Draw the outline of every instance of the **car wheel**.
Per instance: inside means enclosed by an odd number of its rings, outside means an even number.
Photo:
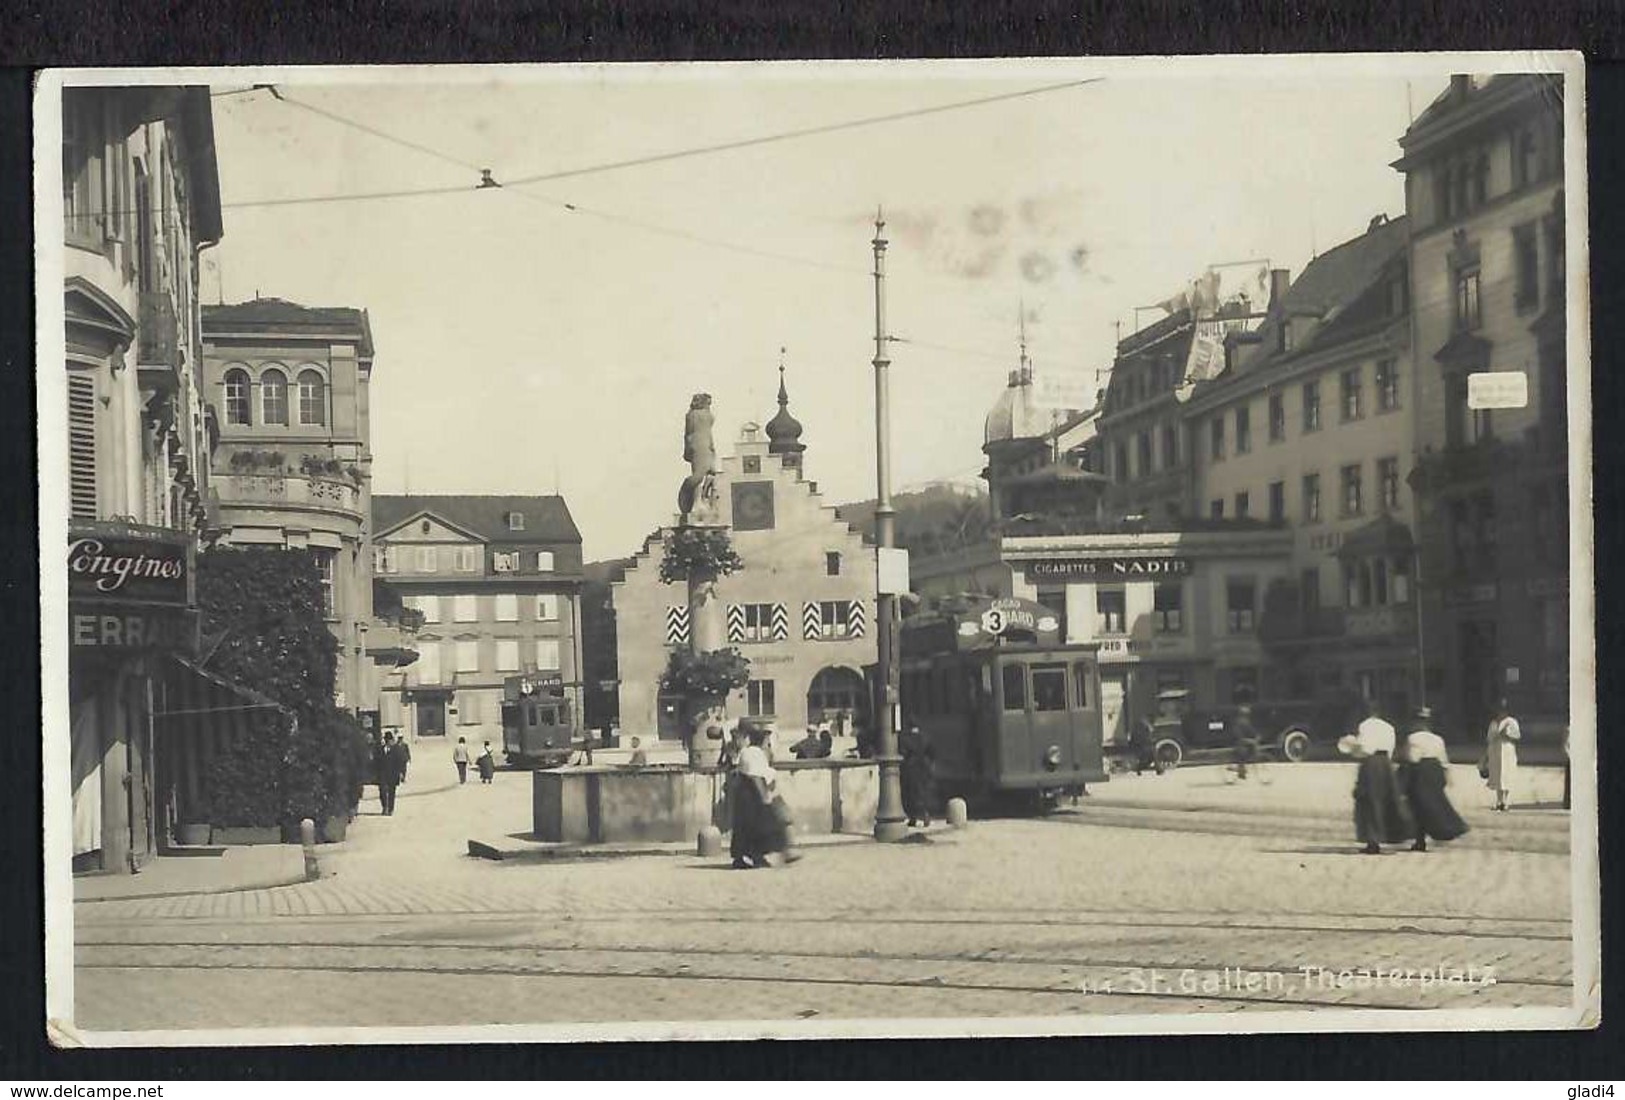
[[[1304,761],[1308,756],[1310,745],[1310,738],[1303,730],[1293,729],[1286,732],[1281,738],[1281,754],[1285,760],[1296,763]]]
[[[1153,748],[1152,757],[1157,773],[1176,769],[1182,760],[1183,754],[1182,747],[1178,741],[1170,738],[1165,738],[1156,742]]]

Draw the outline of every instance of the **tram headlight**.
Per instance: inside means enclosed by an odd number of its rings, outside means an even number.
[[[1045,755],[1044,760],[1046,767],[1051,770],[1055,770],[1060,767],[1062,760],[1062,755],[1060,747],[1056,745],[1051,745],[1048,749]]]

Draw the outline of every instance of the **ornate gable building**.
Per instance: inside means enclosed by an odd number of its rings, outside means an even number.
[[[824,502],[815,484],[804,479],[802,427],[790,414],[781,371],[778,412],[763,434],[754,423],[745,427],[732,455],[721,457],[722,473],[716,478],[721,515],[745,568],[718,581],[716,592],[727,608],[727,640],[751,661],[751,682],[730,705],[730,713],[770,719],[782,741],[796,739],[804,729],[827,723],[850,734],[870,720],[864,668],[877,659],[873,623],[876,583],[873,549]],[[623,734],[677,740],[682,734],[679,701],[662,697],[658,684],[672,649],[688,645],[687,603],[683,584],[662,584],[658,571],[667,527],[654,533],[611,586],[619,682],[619,719]]]

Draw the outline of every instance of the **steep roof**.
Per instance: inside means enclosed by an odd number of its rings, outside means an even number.
[[[382,534],[422,513],[428,513],[489,540],[513,544],[538,543],[580,543],[581,535],[562,496],[484,495],[375,495],[371,497],[374,533]],[[524,515],[524,531],[510,530],[506,519],[511,511]]]
[[[1316,257],[1289,287],[1281,307],[1259,328],[1259,341],[1265,349],[1275,347],[1274,335],[1286,317],[1309,315],[1323,322],[1307,341],[1296,345],[1290,355],[1331,344],[1348,332],[1352,324],[1360,319],[1353,308],[1358,303],[1365,304],[1367,292],[1387,269],[1406,254],[1408,243],[1408,218],[1403,216],[1372,225],[1366,232]],[[1260,362],[1281,356],[1272,352],[1266,354]],[[1359,310],[1361,317],[1365,316],[1370,310]]]
[[[240,333],[309,336],[341,334],[357,337],[366,356],[372,356],[373,348],[369,317],[365,310],[347,307],[311,307],[273,297],[223,305],[203,305],[202,310],[202,326],[206,338],[225,333]]]

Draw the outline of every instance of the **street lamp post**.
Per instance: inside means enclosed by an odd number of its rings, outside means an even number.
[[[883,591],[877,594],[877,655],[881,697],[878,701],[878,749],[879,789],[874,831],[876,841],[893,842],[903,839],[906,833],[901,794],[896,719],[898,684],[896,663],[897,607],[895,594]],[[884,260],[886,245],[883,214],[877,210],[873,243],[875,292],[875,356],[873,360],[875,384],[877,479],[876,531],[879,548],[889,549],[895,546],[895,510],[891,501],[889,426],[889,362],[886,345],[884,298]]]

